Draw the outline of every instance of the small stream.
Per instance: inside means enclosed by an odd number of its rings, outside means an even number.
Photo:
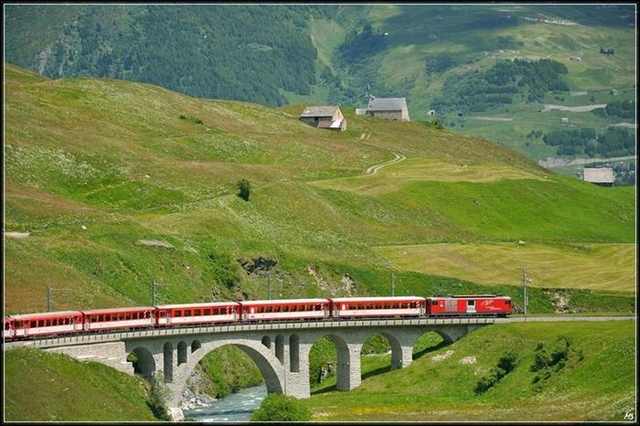
[[[267,395],[266,385],[264,385],[244,389],[217,400],[209,406],[188,410],[184,410],[185,421],[208,422],[233,421],[249,421],[252,413],[259,407],[262,401]]]

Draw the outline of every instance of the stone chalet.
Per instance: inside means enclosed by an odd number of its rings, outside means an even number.
[[[601,168],[583,168],[583,181],[605,186],[613,186],[615,179],[614,173],[612,168],[603,167]]]
[[[310,107],[306,107],[299,117],[299,119],[305,123],[318,128],[330,129],[342,131],[346,130],[347,122],[338,106],[312,106]]]
[[[406,98],[377,98],[371,95],[367,109],[367,114],[376,117],[387,119],[405,121],[410,121]]]

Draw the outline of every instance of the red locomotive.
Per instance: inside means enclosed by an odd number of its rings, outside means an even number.
[[[426,298],[413,296],[391,297],[368,297],[297,299],[181,304],[142,307],[119,308],[79,311],[52,312],[9,316],[4,319],[3,338],[8,340],[110,331],[121,331],[150,328],[177,327],[231,323],[280,321],[335,320],[358,318],[384,318],[470,316],[505,316],[512,313],[511,299],[505,296],[485,295],[464,295]]]
[[[511,299],[507,297],[491,295],[478,295],[466,296],[459,296],[433,297],[427,298],[426,315],[465,315],[469,314],[476,315],[494,315],[505,316],[511,313],[512,309],[511,304]]]

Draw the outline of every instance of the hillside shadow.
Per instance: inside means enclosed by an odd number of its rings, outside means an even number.
[[[314,390],[311,391],[311,395],[316,395],[320,394],[337,390],[336,384],[332,384],[334,385],[329,386]]]
[[[450,345],[450,343],[443,340],[437,344],[433,346],[428,347],[418,352],[412,354],[412,360],[416,360],[427,354],[438,350],[449,345]]]
[[[377,375],[382,374],[391,370],[391,365],[386,365],[388,366],[381,367],[374,370],[368,372],[362,375],[362,380],[364,380],[370,377],[376,376]]]

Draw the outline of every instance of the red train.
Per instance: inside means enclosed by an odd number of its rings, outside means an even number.
[[[14,315],[4,318],[3,338],[8,340],[111,331],[235,323],[279,321],[285,320],[292,321],[364,318],[482,316],[505,316],[512,313],[511,298],[502,296],[488,295],[464,295],[458,296],[418,297],[414,296],[392,297],[366,297],[297,299],[179,304],[144,307],[118,308],[81,311],[69,311]]]

